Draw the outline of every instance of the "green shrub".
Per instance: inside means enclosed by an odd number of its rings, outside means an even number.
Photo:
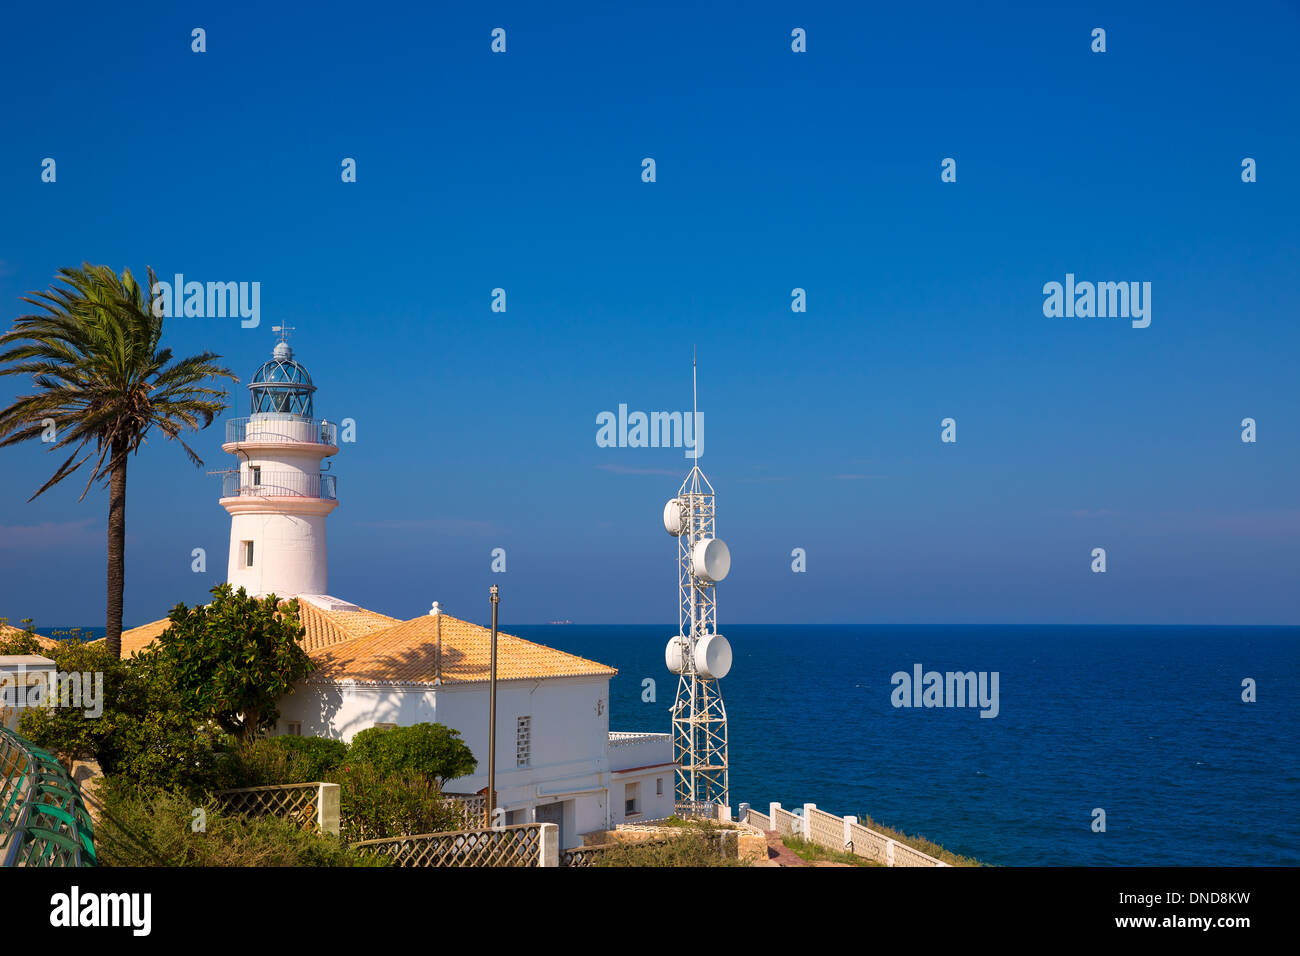
[[[230,787],[278,785],[313,782],[323,780],[343,763],[348,753],[348,746],[340,741],[325,738],[286,736],[259,739],[242,746],[231,755],[232,777],[236,782],[229,783]]]
[[[328,781],[340,784],[341,836],[349,843],[386,837],[461,830],[464,826],[460,811],[445,800],[438,787],[427,777],[410,771],[384,772],[367,763],[354,763],[350,756],[347,762],[328,776]]]
[[[24,619],[20,622],[24,628],[14,630],[6,634],[5,629],[8,625],[8,619],[0,616],[0,656],[9,655],[46,655],[46,650],[37,642],[36,637],[31,627],[32,619]]]
[[[409,772],[426,777],[441,787],[446,781],[473,773],[478,764],[467,745],[461,740],[459,731],[434,723],[421,723],[414,725],[387,729],[373,728],[360,732],[353,738],[348,756],[349,763],[369,765],[381,773]]]
[[[195,801],[181,792],[159,790],[146,793],[136,788],[122,788],[109,782],[99,791],[105,802],[94,834],[99,862],[107,866],[202,866],[227,867],[346,866],[385,866],[386,858],[356,852],[335,837],[302,831],[288,822],[274,817],[252,817],[222,812],[211,800]],[[201,809],[206,817],[199,818],[194,811]],[[194,829],[201,821],[202,830]]]
[[[621,843],[595,856],[592,865],[600,867],[719,867],[746,866],[750,864],[730,855],[723,855],[718,837],[701,830],[672,837],[664,841]]]
[[[70,758],[95,756],[106,774],[124,776],[145,787],[182,788],[195,793],[218,784],[222,778],[219,760],[226,744],[218,727],[184,705],[172,684],[162,674],[137,660],[123,661],[112,656],[102,644],[63,641],[52,651],[42,652],[54,660],[58,671],[102,675],[101,715],[88,717],[83,707],[58,707],[25,709],[19,721],[19,733],[37,745]]]

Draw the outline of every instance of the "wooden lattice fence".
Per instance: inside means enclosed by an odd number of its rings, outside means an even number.
[[[541,865],[541,824],[525,824],[492,829],[428,834],[361,841],[352,845],[361,851],[387,855],[397,867],[535,867]]]
[[[280,785],[243,788],[218,792],[213,796],[219,807],[226,812],[257,816],[274,816],[288,821],[304,831],[320,832],[320,803],[322,786],[319,782],[306,784]]]

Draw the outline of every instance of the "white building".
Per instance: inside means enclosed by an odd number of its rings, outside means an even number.
[[[16,731],[23,709],[34,701],[45,699],[41,695],[33,693],[32,685],[48,686],[51,677],[55,672],[55,664],[53,660],[39,655],[24,654],[20,655],[0,655],[0,726]]]
[[[232,515],[228,582],[253,594],[298,597],[306,649],[318,668],[281,703],[277,732],[349,740],[359,731],[376,726],[437,722],[458,730],[479,763],[475,775],[449,783],[450,793],[486,791],[489,709],[489,630],[439,611],[403,622],[328,595],[325,521],[338,505],[334,476],[322,462],[338,452],[335,425],[313,418],[313,383],[284,340],[249,382],[253,415],[229,423],[223,449],[238,458],[238,469],[227,474],[220,504]],[[496,805],[507,811],[507,823],[550,822],[559,824],[563,848],[582,844],[582,834],[629,822],[659,819],[673,814],[675,777],[671,734],[609,732],[609,683],[616,669],[507,634],[498,634]],[[170,624],[166,619],[123,632],[123,653],[130,654],[152,642]]]

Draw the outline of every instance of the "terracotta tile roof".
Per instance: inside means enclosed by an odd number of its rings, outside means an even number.
[[[356,610],[326,610],[306,600],[299,600],[300,623],[304,626],[305,634],[302,642],[304,649],[310,653],[322,648],[358,637],[399,623],[399,619],[380,614],[351,605]],[[129,657],[149,647],[172,623],[165,618],[123,631],[122,638],[122,652],[124,657]],[[100,638],[95,643],[101,643],[106,639]]]
[[[171,623],[169,619],[166,618],[128,629],[124,629],[121,636],[122,658],[130,657],[144,650],[152,644],[156,638],[169,628]],[[87,643],[97,645],[102,645],[106,642],[106,638],[100,638]]]
[[[299,600],[299,618],[306,631],[302,644],[309,654],[329,646],[363,636],[398,623],[399,619],[361,608],[353,610],[326,610],[307,600]]]
[[[443,614],[438,616],[426,615],[312,653],[317,669],[307,679],[313,683],[352,681],[377,684],[394,683],[432,684],[437,674],[437,622],[441,619],[442,654],[441,675],[444,684],[488,681],[490,661],[490,629]],[[498,632],[498,680],[513,680],[580,676],[613,676],[618,672],[614,668],[514,636]]]

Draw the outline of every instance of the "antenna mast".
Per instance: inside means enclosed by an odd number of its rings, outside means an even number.
[[[677,766],[676,801],[689,810],[701,804],[729,804],[728,738],[726,714],[718,683],[730,670],[732,655],[729,643],[716,630],[716,584],[725,578],[731,565],[726,543],[715,537],[715,492],[698,465],[700,437],[696,361],[693,353],[692,369],[693,417],[691,424],[694,437],[693,466],[676,496],[664,508],[665,529],[678,539],[679,599],[679,634],[668,642],[665,655],[668,669],[679,676],[678,692],[672,710],[674,755]]]

